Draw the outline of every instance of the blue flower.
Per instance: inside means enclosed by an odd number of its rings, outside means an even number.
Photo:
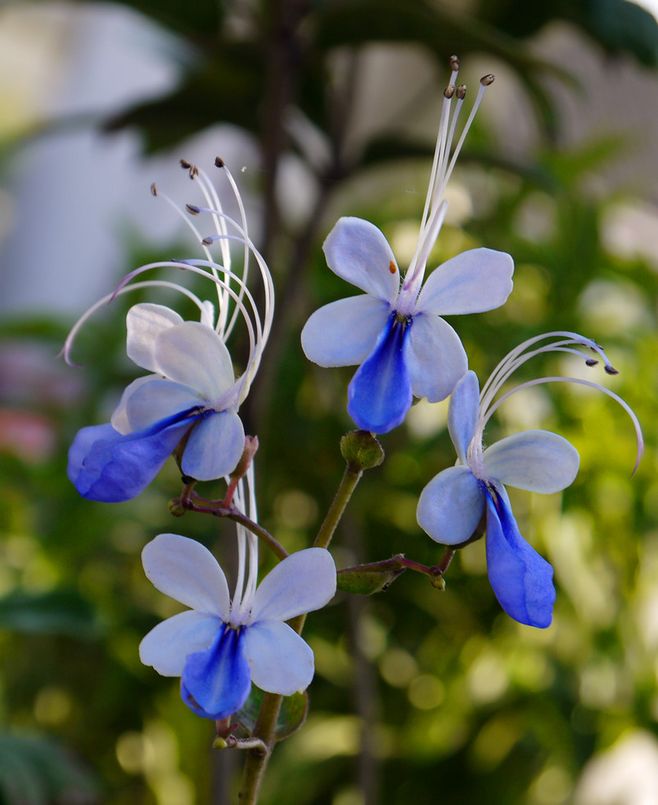
[[[179,442],[187,436],[180,463],[183,473],[198,480],[210,480],[222,477],[234,469],[244,449],[244,431],[237,410],[240,385],[236,383],[228,350],[215,330],[203,322],[184,322],[178,314],[166,307],[152,304],[141,304],[131,307],[127,317],[127,354],[136,364],[154,373],[136,380],[127,387],[109,425],[84,428],[77,435],[69,451],[68,475],[82,496],[104,502],[120,502],[136,496],[150,483]]]
[[[394,255],[383,233],[370,222],[354,217],[340,218],[323,245],[329,269],[361,290],[366,294],[332,302],[312,314],[302,331],[302,346],[308,359],[324,367],[360,365],[348,389],[348,412],[359,428],[385,434],[402,423],[415,395],[433,402],[446,398],[467,369],[467,358],[459,337],[442,316],[488,311],[504,304],[512,289],[513,259],[507,254],[485,248],[466,251],[436,268],[422,286],[427,262],[446,215],[445,189],[466,134],[485,89],[494,77],[484,77],[473,109],[451,157],[450,150],[466,88],[455,88],[456,74],[454,70],[444,98],[434,159],[416,251],[403,279]]]
[[[557,332],[540,335],[512,350],[495,369],[480,395],[477,376],[470,370],[457,384],[450,401],[448,424],[450,435],[458,456],[457,464],[435,476],[422,491],[417,508],[418,523],[433,540],[446,545],[459,545],[471,540],[483,519],[486,525],[486,551],[489,581],[499,602],[508,615],[522,624],[543,628],[550,626],[555,598],[552,567],[523,538],[514,517],[504,485],[546,494],[561,491],[572,483],[578,473],[579,457],[575,448],[563,437],[544,430],[529,430],[504,438],[485,449],[483,445],[484,427],[501,403],[512,394],[530,386],[551,382],[569,382],[596,388],[616,400],[627,411],[634,425],[638,444],[638,462],[642,452],[642,434],[635,415],[625,402],[611,391],[591,381],[569,377],[541,377],[522,383],[497,398],[502,387],[523,363],[540,353],[559,352],[582,354],[578,349],[584,347],[596,353],[604,360],[607,371],[614,372],[601,348],[578,334]],[[586,361],[590,366],[598,362],[588,354]],[[548,338],[549,344],[537,345]]]
[[[256,548],[252,538],[250,545],[251,570],[242,591],[230,598],[226,577],[211,553],[196,541],[174,534],[161,534],[145,546],[142,557],[146,575],[159,590],[191,608],[160,623],[145,636],[140,645],[140,659],[163,676],[181,676],[181,695],[184,703],[198,715],[212,719],[223,719],[240,709],[247,697],[252,683],[268,692],[290,695],[309,686],[314,674],[314,656],[308,644],[284,621],[322,607],[334,596],[336,588],[336,570],[332,557],[325,549],[311,548],[291,554],[274,568],[256,588],[255,581]]]
[[[110,423],[84,428],[77,434],[69,451],[68,476],[83,497],[104,502],[119,502],[135,497],[150,483],[173,451],[180,447],[180,463],[183,474],[204,482],[228,475],[235,467],[244,449],[244,430],[237,412],[247,394],[260,362],[272,325],[274,290],[269,268],[249,237],[244,208],[236,183],[222,160],[215,162],[223,169],[241,216],[238,222],[226,214],[206,173],[184,161],[182,165],[198,184],[206,206],[188,204],[180,211],[170,198],[163,196],[183,217],[201,244],[206,259],[157,262],[143,265],[126,276],[116,291],[93,305],[72,328],[63,351],[68,362],[74,338],[88,318],[116,296],[139,289],[158,287],[179,293],[199,308],[201,321],[184,321],[178,313],[162,305],[145,303],[133,306],[127,314],[127,354],[138,366],[152,373],[133,382],[126,389]],[[194,274],[212,282],[217,296],[217,312],[210,300],[202,300],[182,284],[161,279],[135,280],[145,273],[161,268],[175,269],[178,274]],[[243,323],[250,348],[244,371],[236,380],[226,343],[237,323]],[[262,314],[245,282],[254,262],[262,285]],[[203,237],[189,217],[202,214],[213,224],[215,233]],[[237,242],[242,248],[243,258],[239,271],[233,271],[230,242]],[[213,261],[210,249],[213,243],[219,243],[221,262]],[[161,195],[153,185],[153,196]]]

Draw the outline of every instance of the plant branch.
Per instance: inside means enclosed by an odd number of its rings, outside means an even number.
[[[245,763],[242,788],[239,797],[241,805],[253,805],[257,803],[259,791],[276,738],[275,729],[283,698],[280,694],[267,693],[264,697],[253,733],[252,738],[261,741],[268,748],[264,754],[262,750],[249,752]],[[313,543],[313,547],[328,548],[342,516],[363,473],[364,469],[378,464],[361,462],[360,466],[353,453],[348,458],[345,447],[346,441],[351,444],[356,438],[360,446],[365,442],[375,443],[381,449],[372,435],[357,431],[341,439],[341,450],[346,460],[346,467],[337,490]],[[290,620],[290,625],[299,635],[303,631],[306,619],[306,613]]]
[[[258,523],[252,520],[231,504],[227,506],[225,500],[206,500],[187,488],[179,498],[174,499],[170,505],[170,510],[175,514],[179,514],[181,510],[209,514],[221,518],[229,519],[243,526],[261,540],[281,560],[287,557],[288,553],[273,535]]]

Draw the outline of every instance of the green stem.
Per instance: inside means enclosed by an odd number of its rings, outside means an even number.
[[[275,729],[283,698],[281,695],[268,693],[264,697],[252,737],[261,741],[268,748],[265,753],[261,749],[249,751],[243,774],[243,783],[239,798],[241,805],[256,805],[260,788],[275,741]],[[313,543],[313,547],[327,548],[330,543],[347,505],[363,473],[353,462],[348,462],[335,496],[322,523]],[[298,634],[302,633],[306,618],[306,613],[290,621],[290,625]]]

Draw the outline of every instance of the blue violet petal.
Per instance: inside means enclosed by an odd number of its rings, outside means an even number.
[[[524,539],[520,533],[505,492],[486,485],[487,514],[486,550],[489,580],[500,605],[508,615],[520,623],[544,629],[551,624],[555,593],[553,582],[553,568]]]
[[[187,430],[202,414],[193,415],[197,409],[193,408],[163,419],[143,430],[124,435],[119,433],[109,424],[84,428],[78,432],[69,451],[67,474],[80,494],[87,499],[104,502],[122,502],[135,497],[152,481]]]
[[[356,372],[348,388],[348,412],[359,428],[376,433],[386,433],[401,424],[412,403],[411,382],[406,359],[412,320],[399,321],[393,311],[373,351]]]
[[[251,674],[244,652],[244,628],[236,630],[223,623],[211,646],[204,651],[193,653],[187,657],[181,680],[181,696],[185,704],[199,716],[217,720],[224,719],[240,709],[246,700],[251,686]]]

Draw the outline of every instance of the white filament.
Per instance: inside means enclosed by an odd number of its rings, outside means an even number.
[[[412,312],[424,277],[427,261],[442,227],[447,209],[445,194],[446,188],[469,130],[481,103],[486,89],[485,84],[480,84],[474,104],[458,138],[456,146],[452,147],[460,114],[463,104],[463,97],[457,97],[454,109],[452,103],[455,96],[454,87],[458,71],[453,71],[448,86],[450,97],[444,96],[441,111],[434,154],[416,249],[408,268],[398,301],[398,310],[404,314]]]
[[[483,436],[487,423],[502,404],[511,396],[522,390],[533,386],[556,382],[577,384],[598,390],[615,400],[627,413],[634,427],[637,449],[633,473],[636,471],[644,450],[644,443],[640,424],[634,411],[619,395],[598,383],[589,380],[565,376],[549,376],[537,378],[518,384],[499,396],[504,385],[521,366],[536,356],[553,352],[573,354],[586,360],[591,360],[590,352],[596,353],[606,368],[610,369],[611,364],[604,350],[595,342],[579,334],[566,331],[554,331],[536,336],[523,342],[508,353],[494,369],[481,391],[477,424],[467,452],[468,463],[477,477],[483,477],[484,470],[483,455]],[[548,339],[554,339],[552,342],[532,349],[536,345]]]

